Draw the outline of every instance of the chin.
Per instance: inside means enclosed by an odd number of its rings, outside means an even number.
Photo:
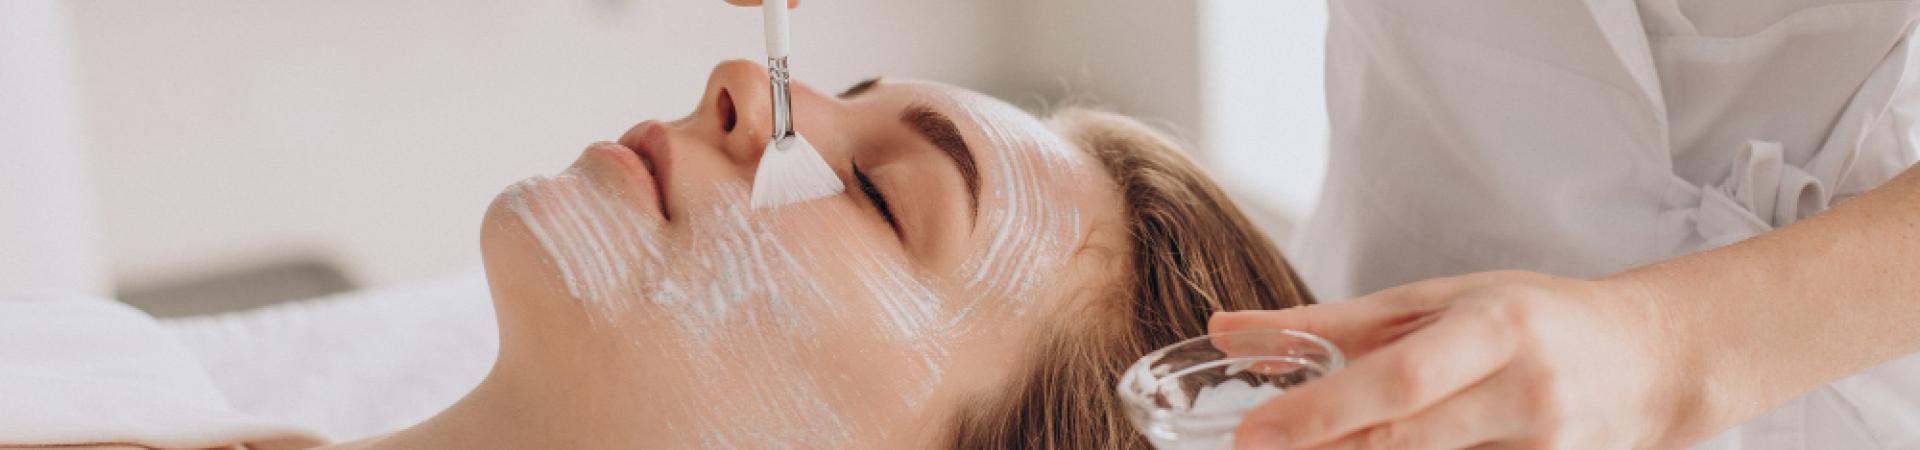
[[[493,198],[481,220],[480,243],[484,270],[497,304],[505,297],[523,298],[546,292],[565,292],[563,287],[553,286],[555,269],[543,249],[525,224],[513,210],[512,203],[518,200],[527,181],[522,181],[505,189]]]

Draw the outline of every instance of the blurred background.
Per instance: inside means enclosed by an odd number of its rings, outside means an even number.
[[[364,287],[404,284],[478,270],[478,223],[491,197],[514,180],[560,170],[590,141],[612,139],[642,119],[679,117],[692,110],[711,66],[726,58],[764,59],[758,10],[725,7],[720,0],[383,1],[181,0],[162,2],[11,0],[0,3],[0,290],[67,289],[114,296],[162,317],[222,311]],[[794,15],[795,77],[832,91],[872,75],[923,78],[974,88],[1038,112],[1066,101],[1087,102],[1147,120],[1183,140],[1281,235],[1313,208],[1325,161],[1326,122],[1321,80],[1325,3],[1317,0],[807,0]]]

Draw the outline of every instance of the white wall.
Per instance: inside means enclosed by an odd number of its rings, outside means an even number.
[[[1305,217],[1316,204],[1327,164],[1328,126],[1324,90],[1324,39],[1328,17],[1325,0],[1206,0],[1201,2],[1201,101],[1203,110],[1202,143],[1214,174],[1234,186],[1241,199],[1269,206],[1296,223]]]
[[[138,286],[280,258],[311,256],[337,261],[360,283],[382,284],[478,267],[477,225],[488,199],[513,180],[561,169],[590,141],[615,138],[630,125],[645,118],[678,117],[691,110],[711,66],[726,57],[764,58],[758,10],[723,7],[721,0],[417,1],[304,1],[202,0],[131,2],[72,1],[79,53],[113,261],[122,285]],[[905,75],[993,89],[1007,29],[1003,1],[832,0],[809,2],[794,14],[795,76],[833,90],[873,74]]]
[[[100,236],[100,225],[84,138],[65,5],[57,0],[15,0],[0,2],[0,288],[12,290],[54,289],[96,294],[109,294],[109,269]]]
[[[139,286],[283,258],[316,257],[337,262],[362,284],[385,284],[476,267],[478,219],[491,196],[513,180],[562,168],[589,141],[613,138],[640,119],[681,116],[691,109],[710,66],[725,57],[761,58],[758,12],[721,6],[720,0],[400,1],[187,0],[164,2],[81,0],[70,5],[111,256],[121,286]],[[1318,96],[1324,2],[1317,0],[809,0],[794,16],[796,76],[832,90],[875,73],[933,79],[981,89],[1027,107],[1046,107],[1066,99],[1091,101],[1163,126],[1196,148],[1230,183],[1253,187],[1247,196],[1296,219],[1311,207],[1324,161],[1324,111]]]
[[[1189,144],[1219,179],[1261,215],[1271,216],[1275,231],[1284,231],[1312,210],[1324,177],[1327,136],[1323,75],[1324,34],[1328,17],[1325,0],[1048,0],[1020,3],[1021,45],[1008,49],[1018,56],[1008,75],[1042,103],[1062,99],[1087,101],[1154,123]]]
[[[1050,103],[1063,100],[1097,105],[1150,122],[1189,142],[1198,142],[1201,126],[1198,4],[1206,0],[1041,0],[1021,2],[1014,14],[1021,25],[1018,45],[1006,49],[1014,58],[1008,76],[1020,85],[1022,95],[1010,99],[1032,108],[1034,102]]]

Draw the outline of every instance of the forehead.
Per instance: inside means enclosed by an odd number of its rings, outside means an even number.
[[[926,106],[952,119],[980,165],[984,184],[1019,188],[1072,187],[1074,181],[1089,174],[1090,159],[1032,114],[1001,100],[966,89],[938,83],[919,81],[898,81],[890,79],[873,88],[869,96],[887,104],[889,111],[915,104]],[[1068,177],[1044,183],[1020,183],[1019,177],[1043,170],[1050,176]]]
[[[950,116],[975,154],[982,179],[980,213],[972,236],[978,252],[962,266],[962,283],[983,302],[1009,298],[1017,313],[1038,288],[1064,271],[1069,256],[1082,243],[1092,222],[1116,213],[1118,206],[1099,190],[1107,184],[1091,158],[1029,113],[1003,101],[969,90],[935,83],[887,81],[868,95],[922,104]]]

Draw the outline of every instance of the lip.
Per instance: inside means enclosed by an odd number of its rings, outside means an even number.
[[[667,201],[666,188],[669,184],[670,168],[672,164],[671,151],[671,141],[667,127],[659,122],[649,120],[641,124],[637,142],[627,146],[641,161],[649,173],[661,214],[670,219],[671,216]]]
[[[654,202],[663,218],[671,219],[670,210],[665,192],[670,163],[670,140],[667,130],[658,123],[650,121],[640,125],[638,132],[631,136],[638,139],[624,139],[616,145],[597,146],[605,156],[616,161],[630,182],[650,188],[654,195]]]

